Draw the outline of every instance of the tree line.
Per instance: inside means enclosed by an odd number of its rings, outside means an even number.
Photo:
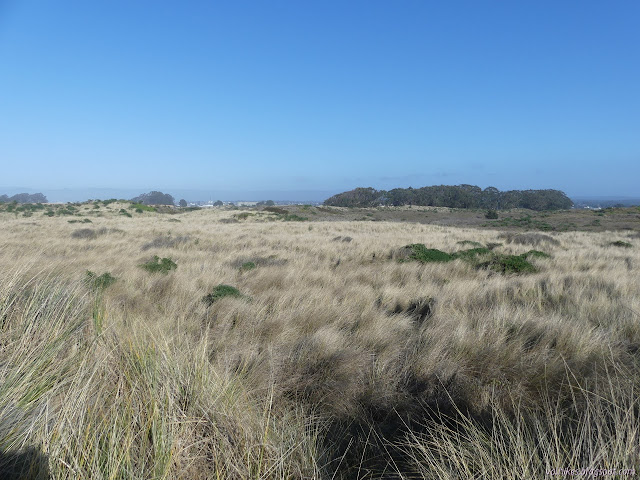
[[[0,203],[8,203],[13,202],[22,204],[29,203],[48,203],[46,196],[41,193],[30,194],[26,193],[20,193],[14,195],[10,197],[6,194],[0,195]]]
[[[501,191],[494,187],[481,188],[477,186],[463,184],[452,186],[442,185],[417,188],[396,188],[388,191],[371,188],[358,188],[332,196],[323,203],[328,206],[353,207],[398,206],[410,205],[458,208],[473,208],[497,210],[517,208],[536,210],[555,210],[572,208],[573,203],[563,191],[550,189],[534,190],[517,190]]]

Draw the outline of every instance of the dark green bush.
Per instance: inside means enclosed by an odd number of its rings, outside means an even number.
[[[631,243],[620,240],[615,241],[608,244],[611,246],[626,248],[631,248],[632,246],[632,244]]]
[[[490,261],[479,264],[477,268],[488,268],[501,274],[533,273],[537,271],[534,265],[533,265],[520,255],[495,255]]]
[[[132,215],[124,209],[120,209],[119,214],[127,217],[132,218]]]
[[[107,288],[115,282],[117,278],[113,276],[108,272],[103,273],[102,275],[98,275],[90,270],[87,270],[86,275],[86,279],[91,289],[96,290],[103,290]]]
[[[493,210],[488,210],[485,214],[485,218],[488,219],[498,219],[499,217],[497,211]]]
[[[405,247],[405,249],[410,249],[410,253],[408,259],[419,261],[423,263],[434,262],[448,262],[455,258],[451,255],[437,249],[429,249],[423,244],[412,244]]]
[[[256,268],[256,266],[255,262],[251,261],[250,261],[243,263],[239,270],[246,271],[251,270]]]
[[[150,261],[140,265],[140,267],[152,273],[161,272],[159,273],[167,274],[171,270],[177,268],[177,264],[170,258],[164,258],[160,259],[157,255],[154,255],[153,259]]]
[[[238,289],[232,286],[221,284],[213,288],[213,292],[203,297],[203,301],[209,306],[210,306],[218,300],[225,297],[231,297],[240,298],[244,297]]]

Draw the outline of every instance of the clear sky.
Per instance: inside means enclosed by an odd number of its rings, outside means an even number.
[[[381,188],[467,183],[501,188],[559,188],[571,195],[640,195],[640,1],[376,1],[123,1],[68,1],[0,0],[0,187],[21,186],[42,190],[87,187],[231,191],[341,191],[363,185]]]

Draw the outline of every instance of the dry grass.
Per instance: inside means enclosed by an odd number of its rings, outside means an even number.
[[[632,249],[609,246],[613,233],[564,232],[535,244],[552,258],[530,258],[539,272],[526,275],[502,275],[458,259],[447,263],[396,262],[392,253],[405,245],[418,243],[448,252],[469,248],[462,242],[501,243],[499,231],[387,222],[271,222],[259,215],[234,223],[224,223],[237,211],[195,211],[180,215],[180,223],[155,212],[129,218],[116,214],[122,206],[115,204],[91,213],[95,230],[116,234],[73,237],[74,227],[63,217],[22,218],[0,213],[0,450],[5,460],[21,456],[36,478],[238,478],[542,478],[547,468],[635,468],[640,471],[637,389],[640,385],[640,243],[630,238]],[[137,266],[148,259],[147,248],[160,257],[171,257],[179,266],[165,275],[152,275]],[[86,271],[111,273],[118,281],[101,291],[90,290],[85,279]],[[223,297],[210,304],[201,300],[218,285],[233,285],[244,295]],[[511,241],[492,251],[518,255],[530,250],[530,242]],[[250,261],[256,268],[239,268]]]

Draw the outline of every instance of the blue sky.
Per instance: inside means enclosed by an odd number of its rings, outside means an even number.
[[[501,188],[559,188],[572,195],[640,195],[640,2],[476,1],[257,1],[253,2],[71,1],[0,0],[0,188],[15,186],[41,190],[69,188],[171,189],[219,192],[247,191],[290,192],[311,191],[336,192],[360,186],[382,188],[467,183]]]

